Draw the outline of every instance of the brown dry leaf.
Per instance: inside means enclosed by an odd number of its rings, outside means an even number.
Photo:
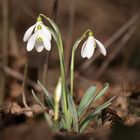
[[[37,114],[42,112],[43,111],[41,106],[37,104],[34,104],[32,107],[34,114]]]
[[[12,114],[17,114],[17,115],[22,113],[22,108],[15,102],[14,101],[11,107],[11,110],[10,110]]]
[[[23,113],[28,117],[33,117],[33,110],[32,109],[30,110],[31,109],[27,110],[24,112]]]
[[[127,115],[125,119],[124,120],[124,124],[128,125],[132,125],[136,123],[136,122],[140,122],[140,118],[134,115]]]

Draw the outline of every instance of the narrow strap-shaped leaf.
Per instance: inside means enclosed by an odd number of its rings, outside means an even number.
[[[95,92],[96,94],[96,86],[90,86],[85,93],[79,105],[78,110],[78,114],[79,118],[80,116],[84,111],[90,104],[93,100],[96,95]]]
[[[59,130],[63,129],[67,130],[66,120],[65,120],[64,116],[61,116],[61,119],[59,123]]]
[[[109,87],[109,84],[107,82],[104,86],[98,93],[94,100],[95,102],[97,100],[105,94]]]
[[[65,116],[66,118],[67,130],[69,131],[73,130],[72,129],[73,115],[72,117],[73,114],[71,114],[71,109],[69,107],[67,114],[67,116]]]
[[[42,102],[41,104],[41,102],[37,96],[36,95],[33,89],[31,91],[34,98],[41,106],[44,110],[46,108]]]
[[[78,132],[79,130],[78,123],[78,119],[77,110],[75,104],[71,95],[69,94],[67,95],[68,101],[68,109],[71,114],[71,115],[73,122],[73,128],[75,132]]]
[[[50,108],[54,110],[54,104],[53,100],[51,96],[44,86],[42,85],[40,81],[38,81],[39,86],[41,87],[44,92],[46,100],[46,102]]]
[[[90,123],[98,114],[94,114],[93,116],[92,114],[92,119],[90,119],[84,122],[80,125],[80,129],[79,132],[81,133],[87,128]]]
[[[50,116],[46,111],[44,114],[44,116],[45,118],[49,127],[52,128],[53,128],[53,122]]]
[[[53,122],[51,118],[47,112],[44,112],[44,116],[46,120],[49,127],[52,128],[53,126]],[[40,104],[43,109],[46,109],[46,107],[44,106],[36,95],[34,91],[32,90],[31,89],[32,94],[36,101]]]
[[[81,132],[85,129],[86,129],[86,128],[89,124],[102,110],[106,108],[110,105],[112,100],[116,97],[115,96],[113,97],[103,104],[98,107],[92,112],[87,115],[80,123],[80,127],[79,125],[80,129],[80,133]]]

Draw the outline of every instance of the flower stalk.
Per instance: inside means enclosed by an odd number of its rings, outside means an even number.
[[[52,26],[53,27],[57,37],[57,41],[56,41],[58,48],[59,55],[60,65],[61,72],[62,82],[62,95],[64,106],[64,114],[67,115],[67,103],[66,98],[67,100],[66,93],[66,81],[65,76],[66,78],[65,74],[65,70],[64,57],[64,52],[63,48],[62,39],[60,32],[56,24],[49,18],[42,14],[38,15],[41,17],[41,16],[44,17],[48,22],[49,20],[49,22]]]
[[[70,92],[72,97],[73,97],[73,93],[74,83],[74,63],[76,50],[81,41],[85,38],[87,33],[90,32],[92,32],[88,29],[89,30],[85,31],[83,35],[78,39],[77,40],[74,44],[72,50],[71,60],[70,71]]]

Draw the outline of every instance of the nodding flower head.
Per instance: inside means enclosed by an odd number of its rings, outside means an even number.
[[[47,27],[44,25],[41,19],[41,17],[38,17],[37,22],[35,24],[28,28],[28,29],[25,33],[23,39],[24,42],[27,42],[27,51],[31,51],[34,47],[36,48],[37,52],[41,52],[44,48],[49,51],[51,50],[51,34]]]
[[[82,46],[81,53],[82,58],[86,58],[87,56],[88,59],[92,57],[94,53],[96,46],[98,47],[101,53],[105,56],[106,56],[106,50],[103,44],[98,40],[93,37],[93,34],[90,30],[89,35],[87,39]]]

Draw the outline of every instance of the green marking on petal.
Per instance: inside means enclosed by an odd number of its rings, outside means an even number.
[[[94,48],[96,48],[97,47],[95,43]]]
[[[41,30],[42,29],[41,25],[38,25],[37,28],[37,30]]]
[[[44,40],[40,37],[38,37],[37,40],[37,42],[42,43],[43,41]]]

